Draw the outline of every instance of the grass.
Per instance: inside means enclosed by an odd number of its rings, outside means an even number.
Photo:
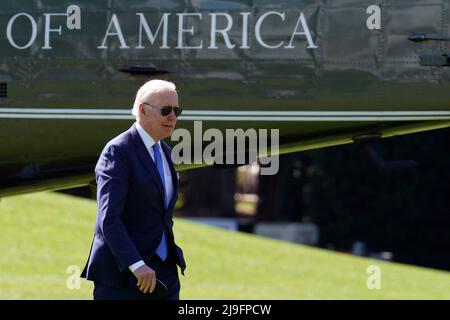
[[[185,277],[181,277],[182,284],[181,299],[450,299],[450,273],[446,272],[350,256],[318,249],[200,225],[180,219],[175,220],[175,232],[179,244],[183,247],[188,265]],[[39,193],[2,199],[0,203],[0,299],[92,299],[92,282],[81,280],[79,289],[68,289],[67,283],[76,285],[76,276],[71,278],[66,269],[71,265],[83,267],[90,247],[96,208],[96,202],[54,193]],[[368,275],[365,270],[371,265],[378,265],[381,271],[381,290],[369,290],[366,285]]]

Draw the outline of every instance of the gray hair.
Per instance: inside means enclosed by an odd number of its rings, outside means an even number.
[[[147,82],[139,88],[137,92],[134,104],[131,112],[138,120],[139,114],[139,106],[144,100],[148,99],[151,95],[163,90],[168,89],[176,91],[176,87],[174,83],[168,81],[155,79]]]

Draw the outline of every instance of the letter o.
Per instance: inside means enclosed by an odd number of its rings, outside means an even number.
[[[7,38],[11,45],[18,49],[25,49],[31,46],[34,41],[35,41],[37,34],[37,26],[36,22],[33,17],[26,13],[22,13],[15,14],[9,21],[7,27]],[[17,45],[13,39],[12,34],[12,28],[14,21],[20,16],[24,16],[28,18],[31,23],[32,28],[32,32],[31,37],[29,41],[26,45],[22,46]]]

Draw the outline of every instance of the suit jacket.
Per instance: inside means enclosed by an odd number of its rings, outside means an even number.
[[[94,236],[88,261],[81,275],[85,278],[102,284],[117,287],[125,287],[129,281],[132,274],[128,267],[139,260],[149,261],[156,251],[161,239],[163,230],[166,230],[167,241],[169,254],[174,257],[183,274],[186,266],[181,248],[175,244],[173,232],[173,208],[177,199],[178,189],[178,178],[171,157],[171,148],[162,141],[161,146],[169,164],[173,182],[173,197],[170,201],[167,209],[164,208],[164,191],[162,182],[157,169],[134,124],[130,128],[106,144],[102,152],[95,168],[97,187],[97,196],[98,208]]]

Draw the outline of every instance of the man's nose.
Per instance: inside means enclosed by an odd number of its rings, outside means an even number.
[[[172,120],[176,120],[176,118],[177,118],[173,109],[172,109],[170,113],[167,117],[167,119]]]

